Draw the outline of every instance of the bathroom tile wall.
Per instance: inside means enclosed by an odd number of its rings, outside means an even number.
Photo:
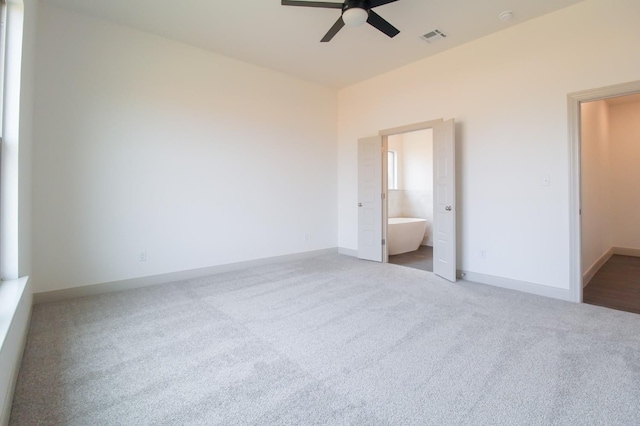
[[[401,190],[388,190],[388,217],[402,217],[402,207],[404,195],[405,191]]]

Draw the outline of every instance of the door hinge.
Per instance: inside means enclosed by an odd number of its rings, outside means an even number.
[[[384,245],[386,244],[386,240],[384,239],[381,240],[381,245],[385,246]]]
[[[383,192],[381,195],[382,200],[386,199],[385,198],[385,194]]]

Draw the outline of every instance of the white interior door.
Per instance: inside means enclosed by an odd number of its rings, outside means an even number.
[[[358,258],[373,261],[382,262],[383,251],[382,240],[382,200],[382,137],[378,136],[358,140]]]
[[[438,124],[433,128],[434,154],[434,262],[434,273],[452,282],[456,282],[456,232],[455,179],[455,124],[453,119]]]

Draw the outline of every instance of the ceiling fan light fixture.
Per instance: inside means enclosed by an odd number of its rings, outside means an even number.
[[[291,6],[321,8],[340,9],[341,14],[329,30],[320,41],[323,43],[331,41],[336,34],[345,26],[358,26],[367,23],[390,38],[396,37],[400,31],[371,9],[391,3],[397,2],[399,0],[344,0],[340,3],[336,2],[319,1],[281,0],[282,6]]]
[[[354,7],[355,8],[350,8],[344,11],[342,18],[346,26],[353,26],[353,27],[362,25],[366,22],[368,18],[368,11],[362,8]]]

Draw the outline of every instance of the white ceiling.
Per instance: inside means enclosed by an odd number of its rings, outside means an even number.
[[[329,44],[318,42],[340,16],[340,10],[282,6],[278,0],[44,0],[44,2],[153,33],[260,66],[280,71],[302,79],[333,87],[343,87],[424,58],[442,51],[579,2],[583,0],[402,0],[375,8],[376,12],[401,31],[393,40],[369,25],[354,28],[344,27]],[[418,37],[436,28],[447,34],[447,39],[432,44],[423,41]],[[503,23],[497,16],[508,9],[515,14],[511,22]]]

